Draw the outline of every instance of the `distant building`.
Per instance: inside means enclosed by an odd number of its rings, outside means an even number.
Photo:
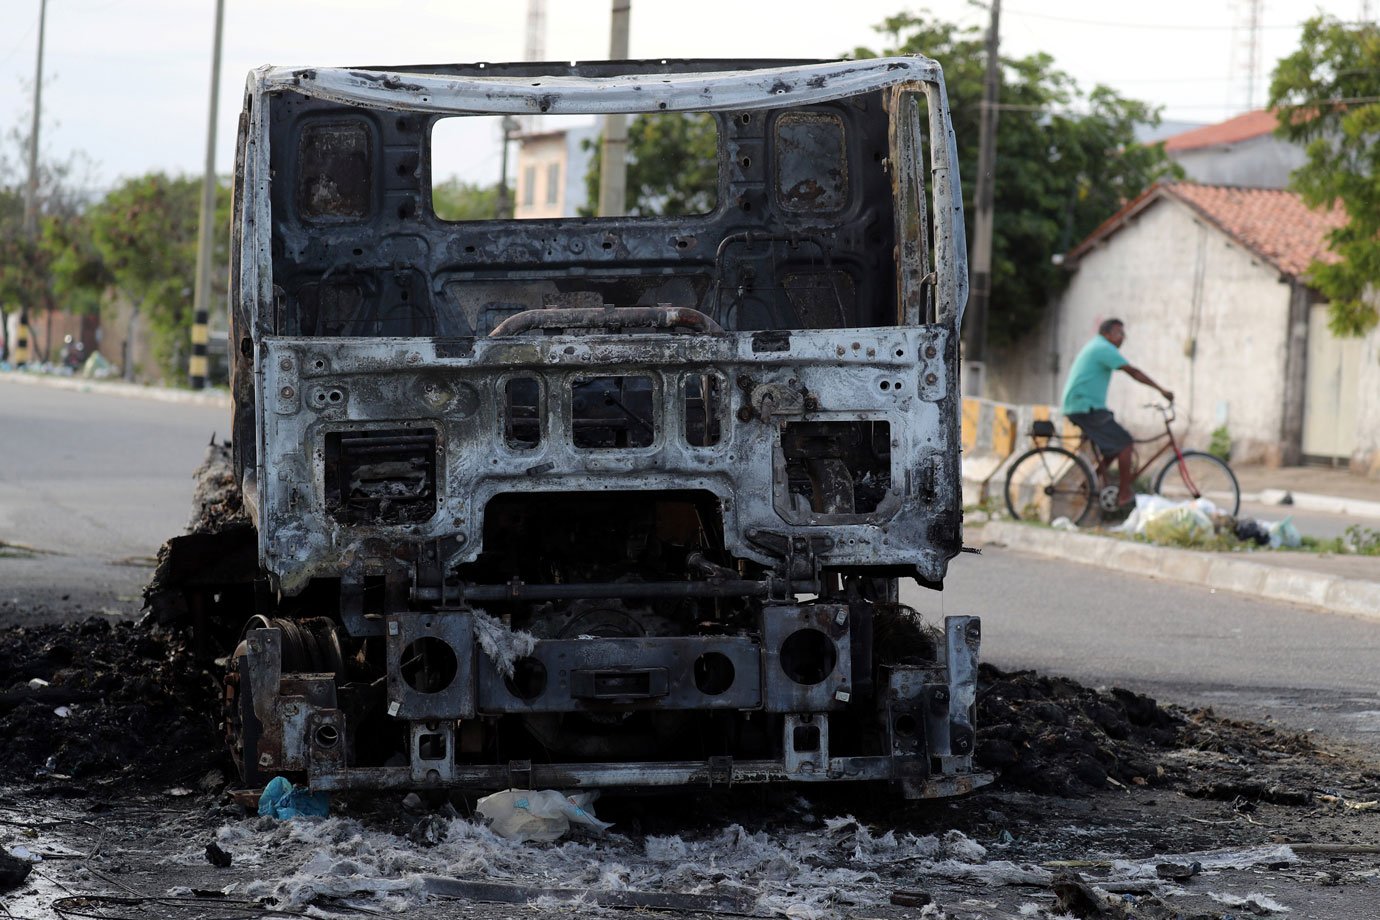
[[[1164,148],[1169,158],[1183,168],[1187,179],[1204,184],[1279,189],[1288,188],[1290,173],[1305,163],[1306,155],[1302,147],[1273,135],[1278,119],[1273,111],[1258,109],[1216,124],[1201,126],[1164,138]]]
[[[1214,428],[1227,427],[1238,459],[1293,464],[1310,457],[1349,463],[1357,472],[1380,474],[1380,328],[1361,339],[1335,337],[1328,327],[1328,305],[1309,283],[1308,268],[1315,259],[1329,259],[1327,233],[1345,220],[1342,211],[1311,211],[1293,191],[1179,182],[1156,185],[1123,207],[1068,253],[1064,265],[1073,272],[1068,286],[1049,311],[1041,327],[1016,346],[994,353],[989,366],[989,396],[1014,403],[1057,402],[1071,360],[1104,319],[1118,317],[1127,323],[1126,357],[1175,392],[1181,419],[1194,446],[1205,446]],[[1118,374],[1109,395],[1110,407],[1142,437],[1159,428],[1158,415],[1141,407],[1152,394]]]
[[[595,125],[582,125],[556,130],[523,134],[517,137],[519,147],[516,159],[515,217],[519,219],[574,217],[587,202],[586,174],[593,156],[593,145],[599,138],[599,128]]]

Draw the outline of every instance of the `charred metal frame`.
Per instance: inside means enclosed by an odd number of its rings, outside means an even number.
[[[654,785],[785,780],[890,779],[914,795],[955,795],[987,780],[971,767],[977,619],[951,616],[934,667],[895,666],[871,696],[867,716],[881,721],[888,752],[874,756],[831,756],[830,718],[857,718],[856,675],[849,604],[796,602],[844,575],[915,579],[937,588],[962,541],[958,419],[958,340],[968,276],[954,138],[939,64],[919,57],[824,63],[686,61],[444,66],[411,70],[262,68],[250,74],[237,154],[231,270],[236,462],[265,572],[280,595],[295,596],[320,579],[341,582],[340,625],[354,640],[382,636],[388,652],[388,716],[410,723],[410,767],[352,767],[347,756],[349,723],[326,673],[285,672],[277,629],[251,630],[239,668],[260,727],[258,769],[301,771],[320,789],[425,785]],[[438,116],[604,113],[713,112],[721,131],[719,207],[700,218],[446,224],[430,213],[429,135]],[[689,579],[581,584],[477,583],[454,577],[484,552],[485,508],[504,494],[695,491],[718,497],[725,553],[761,576],[711,562]],[[591,701],[602,707],[752,711],[783,715],[781,760],[478,765],[456,762],[457,723],[498,714],[577,711]],[[553,669],[573,663],[569,680],[522,700],[475,647],[470,604],[671,597],[755,599],[761,614],[751,634],[542,640],[532,657]],[[782,431],[792,424],[886,423],[888,464],[874,508],[804,507],[790,494]],[[833,284],[839,318],[869,316],[873,322],[769,323],[747,312],[755,270],[781,255],[849,275],[852,314]],[[366,507],[370,514],[422,491],[434,506],[389,520],[339,514],[323,473],[328,446],[382,431],[401,444],[377,463],[411,477]],[[589,377],[649,379],[655,427],[648,445],[597,451],[576,446],[572,392]],[[355,276],[420,309],[421,335],[307,334],[300,315],[338,297]],[[606,280],[697,273],[695,303],[604,303],[577,281],[601,273]],[[296,155],[319,128],[371,179],[361,192],[303,187]],[[453,648],[461,676],[443,692],[418,693],[399,680],[401,650],[420,637],[435,637]],[[787,190],[782,124],[807,126],[791,142],[827,146],[837,125],[844,175],[827,189],[807,177]],[[452,284],[525,284],[535,279],[560,289],[487,326],[452,293]],[[800,630],[829,635],[835,667],[818,680],[792,680],[779,664],[781,644]],[[505,440],[505,387],[514,379],[535,381],[540,405],[537,443],[517,450]],[[687,441],[687,387],[711,377],[719,381],[715,444]],[[711,652],[731,661],[740,681],[716,700],[696,687],[686,663]],[[358,588],[371,578],[385,582],[383,610],[365,613]],[[862,172],[863,139],[871,136],[879,169]],[[425,468],[406,451],[435,443]]]

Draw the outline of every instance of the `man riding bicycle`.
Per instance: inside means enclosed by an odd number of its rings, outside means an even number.
[[[1098,333],[1081,350],[1074,360],[1062,395],[1062,413],[1082,429],[1097,447],[1100,455],[1097,472],[1100,478],[1113,460],[1117,461],[1119,477],[1117,504],[1124,507],[1132,503],[1133,439],[1130,433],[1116,421],[1113,414],[1105,405],[1112,372],[1120,369],[1137,381],[1158,391],[1172,404],[1173,393],[1161,386],[1140,370],[1130,365],[1119,350],[1125,338],[1124,324],[1118,319],[1107,319],[1099,325]]]

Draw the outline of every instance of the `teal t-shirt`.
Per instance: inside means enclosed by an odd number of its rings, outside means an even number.
[[[1112,372],[1128,364],[1127,360],[1113,344],[1100,334],[1093,337],[1081,350],[1074,360],[1063,392],[1062,409],[1064,414],[1082,413],[1106,408],[1106,399]]]

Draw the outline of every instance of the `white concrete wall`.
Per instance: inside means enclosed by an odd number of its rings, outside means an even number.
[[[1302,147],[1268,134],[1231,145],[1224,145],[1169,152],[1169,157],[1183,168],[1189,180],[1206,184],[1242,186],[1256,188],[1286,188],[1292,171],[1303,165],[1306,160],[1306,153]]]
[[[1370,330],[1364,341],[1359,378],[1356,427],[1356,444],[1351,463],[1352,471],[1380,478],[1380,328]]]
[[[1175,392],[1181,423],[1190,422],[1189,442],[1205,447],[1214,428],[1226,421],[1240,459],[1267,459],[1277,454],[1282,417],[1289,286],[1273,267],[1253,257],[1224,234],[1200,221],[1189,207],[1168,198],[1153,204],[1080,261],[1064,294],[1052,308],[1046,323],[1002,363],[989,369],[990,393],[1010,402],[1048,402],[1052,392],[1060,392],[1070,364],[1102,320],[1116,316],[1126,322],[1127,338],[1122,350],[1129,362]],[[1109,406],[1140,437],[1162,430],[1158,414],[1140,407],[1160,396],[1118,372],[1109,391]],[[1058,387],[1050,387],[1050,369],[1057,359]]]

